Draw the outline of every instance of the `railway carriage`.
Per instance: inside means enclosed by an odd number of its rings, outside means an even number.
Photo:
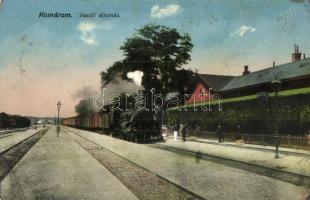
[[[81,115],[74,117],[63,119],[63,124],[67,126],[75,127],[83,129],[92,130],[101,130],[112,131],[112,136],[131,141],[140,142],[162,139],[161,131],[154,112],[136,109],[132,107],[128,110],[122,111],[111,109],[112,105],[106,105],[103,110],[96,112],[89,113]]]
[[[30,121],[28,118],[16,115],[9,115],[5,113],[1,112],[3,113],[0,113],[0,129],[20,128],[22,128],[30,126],[31,122]]]
[[[78,117],[69,117],[71,118],[67,118],[63,120],[63,124],[67,126],[76,127],[77,125],[77,123],[76,123],[78,119],[76,118]]]

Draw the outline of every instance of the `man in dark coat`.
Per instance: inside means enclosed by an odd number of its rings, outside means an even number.
[[[218,141],[220,144],[223,140],[223,137],[222,128],[220,124],[219,123],[218,128],[216,132],[218,137]]]
[[[236,139],[237,141],[241,139],[241,126],[239,125],[237,126],[236,135]]]
[[[183,126],[181,130],[182,135],[183,139],[183,142],[187,141],[186,140],[186,134],[188,130],[188,125],[186,124],[184,125]]]

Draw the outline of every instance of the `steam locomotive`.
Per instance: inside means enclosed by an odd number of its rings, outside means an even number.
[[[150,102],[145,103],[146,106],[142,108],[141,104],[137,102],[138,98],[134,98],[135,100],[131,99],[128,103],[126,98],[126,110],[123,106],[116,108],[116,105],[106,105],[101,111],[95,112],[90,112],[90,113],[68,118],[62,120],[63,125],[74,127],[82,129],[93,130],[101,130],[104,132],[111,132],[112,136],[122,139],[138,143],[142,142],[157,141],[163,139],[161,133],[160,125],[157,120],[156,113],[150,109]],[[148,94],[144,89],[143,91],[139,91],[138,96]]]

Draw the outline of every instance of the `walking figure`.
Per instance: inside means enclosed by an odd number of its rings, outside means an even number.
[[[239,125],[237,126],[236,137],[236,143],[238,144],[242,144],[245,142],[242,140],[241,133],[241,126]]]
[[[181,130],[183,141],[184,143],[186,140],[186,134],[188,127],[186,123],[182,128]]]
[[[223,142],[223,138],[222,129],[221,125],[219,123],[217,131],[218,141],[219,143]]]
[[[173,125],[173,133],[174,141],[177,141],[177,125]]]
[[[236,139],[237,141],[241,139],[241,129],[240,125],[237,126],[236,135]]]

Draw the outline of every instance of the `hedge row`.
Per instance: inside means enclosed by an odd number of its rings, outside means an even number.
[[[225,132],[232,132],[236,131],[237,126],[241,125],[241,131],[245,133],[266,134],[272,134],[275,130],[278,121],[279,134],[299,135],[308,133],[310,129],[310,94],[298,94],[300,95],[286,96],[282,96],[278,97],[277,104],[274,96],[268,97],[262,97],[249,100],[223,103],[222,106],[222,111],[219,111],[217,104],[211,105],[212,111],[205,111],[196,107],[196,112],[192,106],[191,108],[178,110],[176,109],[167,111],[167,124],[182,123],[186,123],[195,126],[199,126],[201,130],[216,131],[218,124],[221,124]]]

